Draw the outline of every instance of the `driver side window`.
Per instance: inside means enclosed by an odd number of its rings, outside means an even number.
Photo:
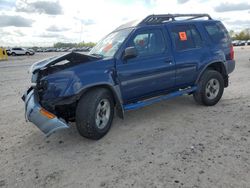
[[[137,50],[138,52],[138,56],[145,56],[158,54],[163,53],[166,48],[166,46],[164,38],[161,30],[160,29],[156,29],[156,30],[145,31],[137,34],[132,40],[130,43],[130,47],[134,46]]]

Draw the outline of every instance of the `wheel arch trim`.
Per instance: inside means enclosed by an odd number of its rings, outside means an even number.
[[[97,84],[86,85],[83,89],[82,88],[78,95],[78,99],[80,99],[84,94],[92,89],[99,88],[105,88],[109,90],[113,96],[116,108],[117,114],[119,117],[123,119],[124,117],[123,101],[121,95],[120,87],[118,85],[114,85],[114,86],[109,83],[105,82],[101,82]]]
[[[203,67],[199,73],[197,78],[195,82],[196,86],[197,85],[201,77],[208,68],[209,67],[211,67],[211,65],[219,64],[222,68],[222,75],[225,83],[225,87],[229,86],[228,85],[228,77],[227,70],[225,64],[221,61],[213,61],[207,64],[207,65]]]

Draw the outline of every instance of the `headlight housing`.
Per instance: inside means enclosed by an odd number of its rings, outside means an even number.
[[[63,97],[64,95],[64,94],[69,87],[71,83],[72,82],[70,78],[60,77],[56,77],[58,78],[48,79],[43,79],[41,80],[39,86],[40,84],[40,90],[42,94],[42,97],[44,100],[49,99],[53,99],[59,97]]]

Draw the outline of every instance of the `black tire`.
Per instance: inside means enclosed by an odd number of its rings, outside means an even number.
[[[30,56],[30,53],[28,52],[25,53],[27,54],[25,55]]]
[[[16,53],[14,52],[11,53],[12,56],[16,56]]]
[[[80,134],[84,137],[89,138],[95,140],[97,140],[101,138],[106,135],[110,128],[113,120],[114,114],[114,100],[111,94],[107,89],[101,88],[98,88],[91,90],[82,96],[77,106],[76,111],[76,126]],[[98,109],[97,108],[103,101],[107,102],[108,101],[110,105],[110,114],[107,122],[104,127],[100,128],[100,124],[99,127],[96,122],[97,115],[99,118],[101,113],[97,113]],[[103,112],[106,117],[106,110],[105,113]],[[101,119],[100,122],[101,124]]]
[[[224,90],[224,81],[222,75],[218,71],[212,70],[206,70],[199,80],[198,87],[197,91],[193,94],[195,101],[199,104],[207,106],[212,106],[217,104],[221,98],[223,94]],[[213,84],[210,83],[214,83],[214,85],[215,86],[209,87],[209,86],[213,85]]]

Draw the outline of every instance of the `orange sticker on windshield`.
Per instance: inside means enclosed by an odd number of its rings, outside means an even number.
[[[179,32],[179,36],[181,41],[186,41],[187,39],[187,37],[186,32]]]
[[[108,52],[112,47],[113,45],[112,44],[108,44],[103,50],[104,52]]]

